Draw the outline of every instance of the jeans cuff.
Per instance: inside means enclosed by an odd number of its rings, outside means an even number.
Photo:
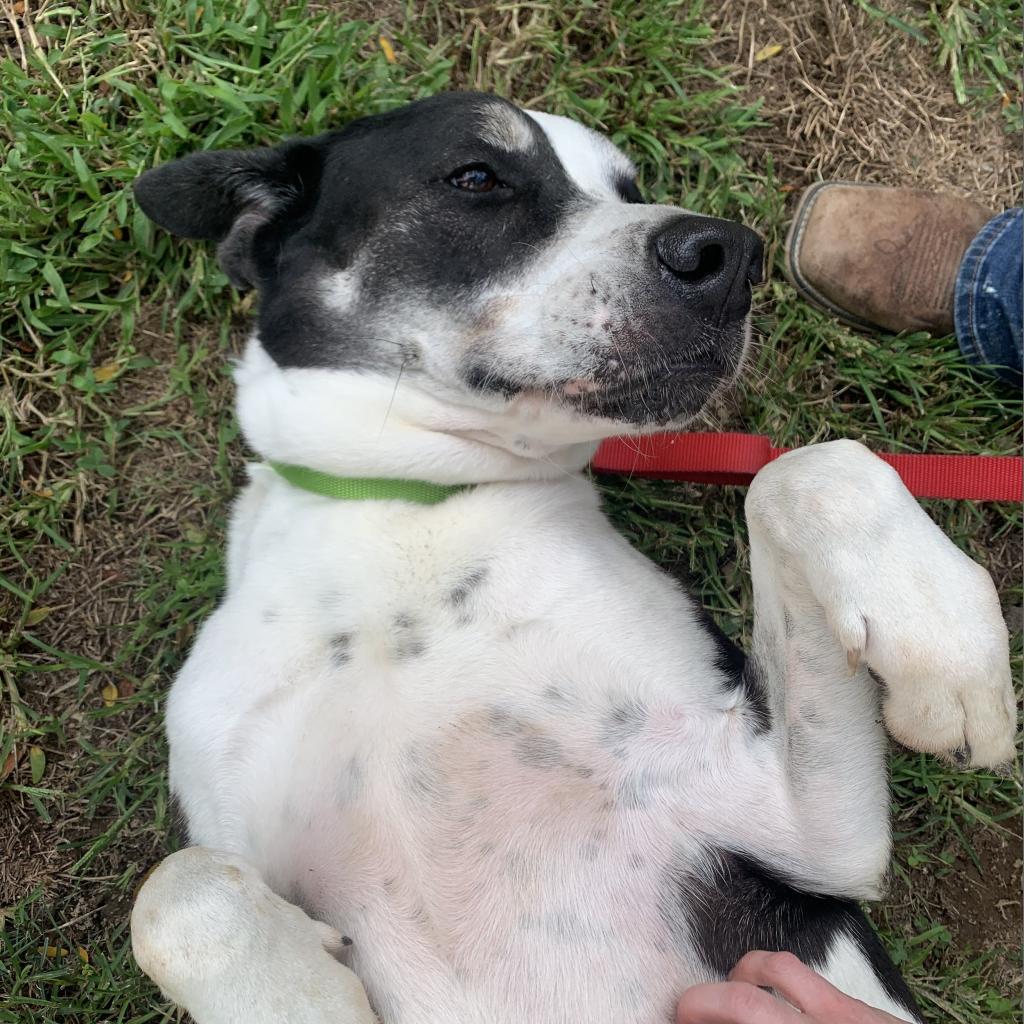
[[[979,287],[979,280],[984,272],[986,258],[1002,237],[1004,233],[1020,223],[1020,209],[1009,209],[997,215],[987,222],[971,242],[962,260],[957,274],[954,297],[954,329],[960,349],[967,361],[976,365],[999,365],[1006,358],[987,351],[984,340],[976,331],[976,303]]]

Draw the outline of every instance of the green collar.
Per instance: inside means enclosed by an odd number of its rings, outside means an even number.
[[[305,467],[269,461],[269,465],[281,476],[295,487],[330,498],[345,500],[400,500],[427,505],[437,504],[454,494],[467,489],[471,484],[443,485],[417,480],[370,478],[345,478]]]

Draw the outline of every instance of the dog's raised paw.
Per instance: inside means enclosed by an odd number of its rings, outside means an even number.
[[[994,767],[1013,759],[1017,717],[1010,672],[1007,631],[991,576],[943,534],[888,466],[857,443],[838,441],[796,450],[782,457],[758,474],[747,498],[748,519],[770,539],[782,566],[793,565],[823,609],[833,633],[844,650],[851,675],[866,666],[882,685],[884,719],[891,735],[910,748],[939,756],[962,767]]]

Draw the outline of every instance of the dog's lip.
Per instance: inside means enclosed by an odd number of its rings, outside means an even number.
[[[641,422],[651,428],[660,430],[691,420],[733,375],[730,368],[715,361],[681,363],[661,368],[656,376],[636,374],[606,382],[587,380],[587,384],[596,383],[597,387],[576,390],[572,393],[560,392],[559,400],[580,415],[635,425]],[[637,419],[636,411],[643,411],[642,419]]]
[[[558,390],[563,395],[567,397],[575,397],[600,391],[604,389],[604,385],[593,378],[573,378],[563,383]]]
[[[723,364],[705,361],[681,363],[662,368],[655,374],[636,371],[632,373],[623,371],[615,378],[604,380],[594,377],[571,378],[558,386],[555,390],[560,397],[585,399],[589,396],[613,398],[641,389],[648,390],[670,384],[683,375],[687,377],[686,383],[691,385],[704,383],[710,380],[719,381],[730,375],[731,370]]]

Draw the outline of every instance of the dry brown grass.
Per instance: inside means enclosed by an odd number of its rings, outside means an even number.
[[[948,74],[936,65],[934,51],[845,0],[722,0],[707,9],[717,34],[713,52],[719,64],[734,68],[731,79],[763,102],[762,113],[769,124],[746,135],[742,149],[755,166],[770,157],[783,184],[797,189],[818,180],[840,178],[928,188],[964,194],[997,210],[1020,201],[1023,168],[1019,140],[1006,132],[998,102],[979,108],[958,105]],[[885,0],[878,7],[903,16],[913,5]],[[756,60],[764,48],[777,45],[782,50],[767,59]]]

